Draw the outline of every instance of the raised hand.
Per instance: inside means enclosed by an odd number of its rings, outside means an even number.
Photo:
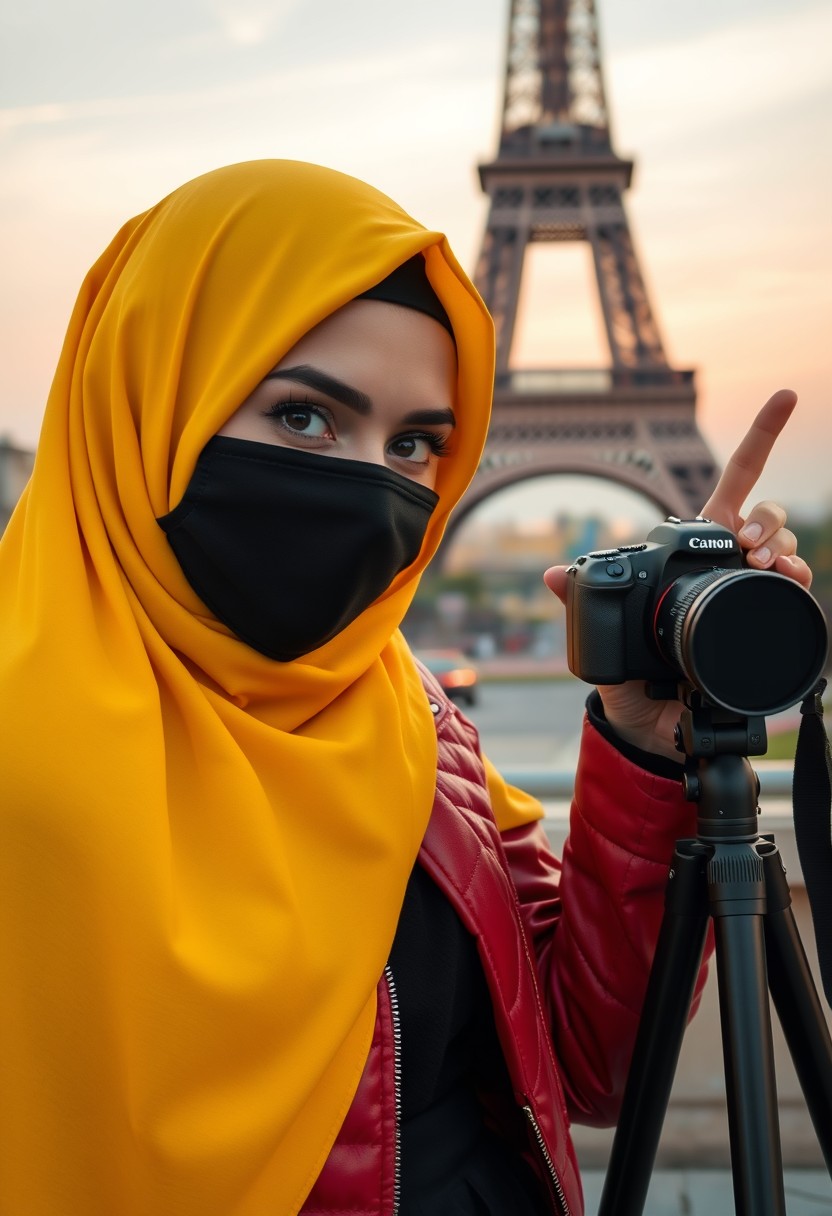
[[[806,588],[811,585],[812,573],[805,561],[796,554],[797,540],[794,534],[785,527],[786,513],[776,502],[764,501],[754,506],[744,520],[741,515],[741,508],[763,471],[767,458],[796,405],[797,397],[792,390],[779,390],[766,403],[757,415],[745,437],[728,461],[713,493],[700,514],[728,527],[738,535],[749,566],[758,569],[774,569],[779,573],[793,578]]]
[[[737,533],[749,567],[757,569],[772,569],[808,588],[813,577],[810,568],[796,553],[797,539],[785,526],[786,513],[778,504],[768,501],[757,503],[744,518],[741,513],[745,500],[752,491],[764,469],[767,458],[796,405],[796,393],[784,389],[775,393],[759,411],[747,433],[729,460],[711,496],[700,513]],[[682,708],[677,702],[655,701],[647,697],[641,680],[599,687],[607,719],[621,737],[643,749],[682,760],[673,743],[673,731]],[[554,566],[544,573],[545,584],[565,603],[567,577],[565,566]]]

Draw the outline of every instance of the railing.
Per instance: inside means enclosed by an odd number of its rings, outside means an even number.
[[[533,157],[549,152],[552,148],[569,149],[578,149],[583,153],[588,151],[607,156],[613,156],[609,130],[605,114],[599,113],[597,123],[541,122],[513,122],[511,114],[505,115],[500,147],[500,157]],[[523,80],[513,73],[509,105],[520,103],[520,114],[528,115],[528,106],[521,104],[527,100],[527,91],[522,88]]]
[[[567,801],[571,798],[574,786],[574,770],[543,767],[513,767],[500,765],[500,773],[509,783],[542,800]],[[769,761],[751,761],[760,781],[760,799],[791,799],[793,767],[791,762]]]
[[[693,384],[694,371],[659,367],[655,368],[594,368],[518,369],[497,374],[495,384],[496,390],[524,394],[571,393],[581,394],[608,393],[614,389],[661,387]]]

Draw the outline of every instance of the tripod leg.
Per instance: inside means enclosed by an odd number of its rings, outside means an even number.
[[[752,868],[758,871],[762,888],[762,866],[751,844],[719,846],[709,869],[710,893],[714,918],[722,1032],[736,1216],[786,1216],[779,1131],[762,914],[746,910],[753,900],[741,897],[752,885],[741,871]]]
[[[758,852],[762,855],[766,882],[767,908],[764,926],[770,990],[828,1170],[832,1177],[832,1041],[791,908],[791,899],[779,852],[772,841],[758,845]]]
[[[606,1177],[598,1216],[639,1216],[643,1212],[653,1167],[703,950],[708,921],[704,868],[712,850],[694,840],[678,840],[666,893],[666,905]]]

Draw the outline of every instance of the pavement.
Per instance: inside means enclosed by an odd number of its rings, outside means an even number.
[[[727,1170],[687,1169],[657,1171],[653,1174],[643,1216],[733,1216],[735,1209],[731,1172]],[[810,1169],[791,1169],[783,1172],[787,1216],[829,1216],[832,1211],[832,1183],[826,1171]],[[601,1171],[588,1170],[582,1172],[587,1216],[596,1216],[602,1194],[604,1175]]]

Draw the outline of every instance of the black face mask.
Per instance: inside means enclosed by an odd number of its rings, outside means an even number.
[[[358,617],[418,555],[438,496],[431,490],[381,466],[218,435],[202,451],[182,502],[159,521],[189,583],[206,606],[242,640],[269,658],[288,662],[320,647]]]

